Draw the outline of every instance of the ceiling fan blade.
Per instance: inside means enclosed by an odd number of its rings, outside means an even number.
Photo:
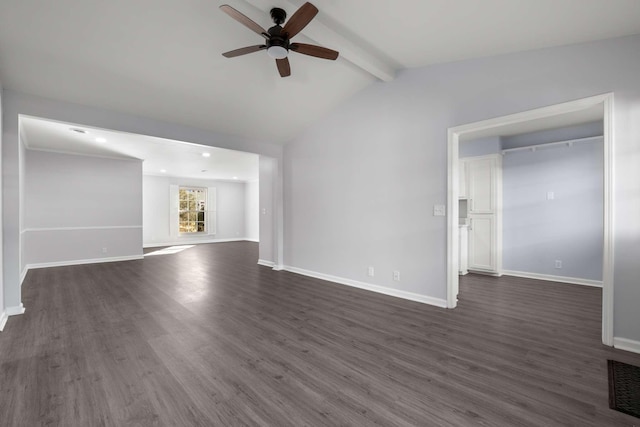
[[[251,53],[266,49],[266,45],[258,45],[254,46],[250,46],[238,49],[223,53],[222,55],[228,58],[231,58]]]
[[[326,48],[314,45],[307,44],[301,43],[292,43],[290,46],[290,50],[298,53],[316,57],[326,59],[332,60],[336,60],[339,56],[339,52]]]
[[[292,15],[283,28],[283,32],[288,34],[288,39],[293,38],[297,34],[315,17],[319,10],[312,4],[307,2],[302,6]]]
[[[282,59],[276,59],[277,67],[281,77],[285,77],[290,76],[291,73],[289,60],[286,57]]]
[[[264,29],[258,24],[243,14],[232,7],[225,4],[220,6],[220,9],[234,19],[253,31],[260,35],[264,37],[268,40],[269,36],[266,30]]]

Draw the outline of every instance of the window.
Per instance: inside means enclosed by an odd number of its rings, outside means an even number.
[[[203,188],[199,188],[179,187],[179,233],[203,233],[207,231],[206,216],[207,189]]]

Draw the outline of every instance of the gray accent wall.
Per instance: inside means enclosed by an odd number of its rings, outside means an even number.
[[[637,201],[640,188],[639,148],[640,132],[640,35],[595,42],[464,61],[402,71],[393,82],[373,84],[341,105],[285,147],[284,159],[285,195],[285,263],[294,267],[441,299],[446,299],[447,247],[446,217],[433,216],[433,206],[447,204],[447,128],[610,92],[614,92],[615,176],[615,235],[614,336],[640,341],[640,298],[638,250],[640,246],[640,205]],[[376,277],[367,277],[367,265],[376,267]],[[392,281],[392,270],[401,271],[401,281]]]
[[[497,136],[481,138],[468,141],[463,141],[459,143],[459,158],[482,156],[499,153],[501,149],[501,138]]]
[[[62,263],[109,258],[142,256],[142,162],[138,160],[121,160],[29,150],[25,150],[24,197],[24,218],[23,241],[25,266],[53,263]]]
[[[603,245],[603,142],[601,138],[596,141],[579,143],[569,146],[540,147],[536,151],[526,150],[505,153],[502,163],[503,177],[503,266],[506,270],[602,281]],[[561,261],[562,267],[556,269],[555,260]],[[553,199],[548,199],[549,191],[553,193]]]
[[[142,180],[143,184],[143,238],[144,246],[156,246],[161,245],[205,242],[218,240],[241,239],[246,239],[246,184],[242,182],[234,182],[145,175]],[[170,236],[170,185],[193,187],[216,188],[216,234],[205,234]]]

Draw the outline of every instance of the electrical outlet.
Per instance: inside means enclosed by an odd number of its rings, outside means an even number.
[[[555,268],[557,269],[561,269],[562,267],[562,261],[560,260],[555,260]]]
[[[433,215],[436,216],[446,216],[446,209],[445,205],[434,205],[433,208]]]
[[[396,281],[400,281],[400,272],[398,271],[393,271],[393,280]]]
[[[555,195],[553,191],[548,191],[547,194],[547,200],[553,200],[555,199]]]
[[[107,253],[107,247],[103,247],[102,249],[102,253],[105,254]]]
[[[373,277],[374,277],[374,268],[373,266],[369,266],[368,269],[368,276]]]

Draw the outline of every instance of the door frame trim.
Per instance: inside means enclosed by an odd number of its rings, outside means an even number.
[[[447,307],[452,309],[456,307],[459,284],[458,269],[458,208],[459,182],[459,142],[462,135],[489,130],[507,125],[542,119],[583,110],[599,105],[603,105],[603,118],[604,128],[603,139],[604,161],[604,201],[603,264],[602,312],[602,343],[611,347],[613,343],[614,241],[614,128],[614,96],[612,92],[531,110],[448,128],[448,204],[447,227]]]

